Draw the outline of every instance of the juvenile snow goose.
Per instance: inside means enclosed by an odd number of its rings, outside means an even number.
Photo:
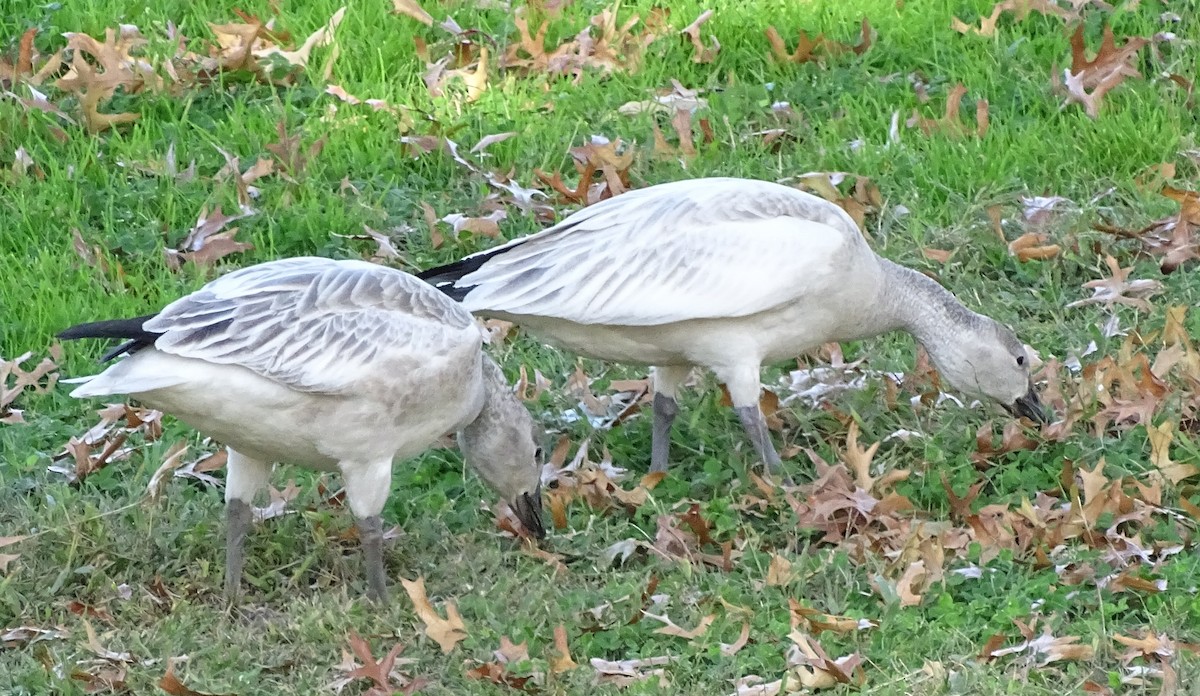
[[[705,178],[650,186],[583,208],[551,228],[418,274],[473,312],[516,322],[552,343],[594,358],[654,366],[652,471],[666,470],[678,389],[693,365],[708,368],[726,384],[736,411],[760,459],[774,472],[781,464],[758,405],[761,364],[787,359],[827,342],[860,339],[899,329],[910,332],[926,348],[940,372],[956,389],[993,398],[1011,412],[1040,421],[1045,418],[1030,379],[1026,351],[1009,328],[968,308],[927,276],[884,259],[872,252],[852,219],[839,206],[789,187],[763,181],[728,178]]]
[[[544,535],[532,419],[510,390],[498,366],[481,351],[483,336],[469,312],[409,274],[366,262],[297,257],[260,264],[224,275],[150,316],[77,325],[58,334],[62,339],[114,338],[129,339],[102,358],[129,355],[71,392],[77,398],[125,394],[169,413],[228,446],[226,491],[227,539],[226,593],[232,600],[238,593],[243,563],[243,542],[251,523],[251,501],[266,484],[273,464],[281,461],[342,474],[349,506],[358,520],[370,594],[382,601],[386,596],[380,513],[389,494],[393,459],[415,456],[444,434],[455,431],[464,456],[486,482],[511,503],[521,522],[539,537]]]

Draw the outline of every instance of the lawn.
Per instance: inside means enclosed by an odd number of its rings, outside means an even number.
[[[672,3],[668,13],[649,0],[425,3],[433,23],[422,22],[412,0],[336,1],[86,1],[12,6],[0,18],[0,254],[0,693],[346,694],[587,693],[775,694],[807,688],[885,694],[1193,693],[1200,678],[1200,558],[1195,550],[1200,474],[1200,243],[1195,94],[1200,19],[1170,2],[1035,2],[915,1]],[[555,526],[539,550],[514,538],[494,498],[449,447],[397,464],[384,522],[396,526],[386,553],[394,597],[385,607],[368,603],[353,522],[335,478],[281,466],[247,547],[246,598],[233,610],[222,603],[224,531],[219,447],[163,414],[71,399],[56,379],[93,373],[102,345],[56,343],[52,335],[77,321],[148,314],[230,268],[300,254],[367,259],[415,271],[541,228],[596,198],[660,182],[715,175],[779,180],[836,200],[857,216],[878,253],[931,274],[971,307],[1010,324],[1039,354],[1038,383],[1057,418],[1039,431],[993,408],[947,396],[907,335],[833,347],[765,370],[775,435],[797,486],[775,491],[752,476],[752,452],[712,376],[698,374],[676,425],[670,475],[649,479],[650,428],[642,368],[579,360],[501,324],[491,349],[552,439],[546,498]],[[435,618],[400,585],[422,577]],[[355,668],[382,659],[401,645],[394,667]],[[456,608],[466,629],[457,633],[440,618]],[[1116,41],[1095,57],[1108,28]]]

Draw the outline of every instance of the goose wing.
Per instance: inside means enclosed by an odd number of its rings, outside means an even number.
[[[470,314],[424,283],[407,273],[361,261],[337,261],[320,258],[295,258],[256,265],[227,274],[165,307],[162,312],[144,323],[145,330],[161,334],[153,345],[164,352],[214,363],[238,365],[299,391],[327,393],[345,392],[364,380],[395,378],[387,368],[401,362],[419,364],[469,340],[483,340]]]
[[[698,179],[640,189],[583,209],[551,228],[421,275],[472,311],[551,317],[585,324],[654,325],[690,320],[751,315],[822,291],[844,280],[869,251],[856,225],[842,209],[819,198],[775,183],[738,179]]]

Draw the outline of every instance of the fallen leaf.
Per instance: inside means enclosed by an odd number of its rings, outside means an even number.
[[[1130,37],[1123,46],[1117,48],[1111,26],[1106,23],[1100,48],[1092,59],[1087,59],[1084,38],[1084,23],[1080,22],[1071,35],[1072,59],[1071,67],[1064,69],[1061,83],[1056,68],[1052,76],[1052,85],[1056,92],[1065,92],[1068,103],[1082,103],[1089,117],[1097,119],[1104,95],[1123,81],[1127,77],[1141,77],[1140,72],[1131,64],[1140,50],[1149,41],[1141,37]]]
[[[924,561],[918,560],[909,565],[896,583],[896,589],[899,596],[901,607],[917,606],[922,603],[924,593],[928,587],[931,576],[926,570]]]
[[[1026,640],[1015,645],[1003,648],[994,648],[983,654],[987,658],[1016,654],[1027,653],[1030,660],[1036,660],[1038,665],[1042,666],[1059,661],[1079,661],[1090,660],[1095,654],[1094,648],[1090,645],[1079,643],[1081,637],[1075,636],[1053,637],[1048,626],[1044,626],[1040,635],[1035,633],[1036,618],[1028,626],[1019,620],[1014,620],[1017,624]]]
[[[860,56],[869,49],[873,41],[871,28],[868,19],[864,17],[861,24],[861,35],[859,43],[853,46],[826,39],[823,33],[812,39],[804,29],[798,30],[799,39],[796,49],[790,52],[775,26],[768,26],[766,34],[774,59],[782,63],[803,63],[843,54],[848,52]]]
[[[713,10],[705,10],[690,24],[679,32],[688,38],[694,50],[692,58],[693,63],[711,63],[720,50],[721,46],[716,36],[711,36],[711,47],[706,47],[701,39],[700,27],[714,15]]]
[[[207,692],[202,692],[194,690],[184,685],[174,673],[174,666],[177,658],[171,657],[167,659],[167,670],[157,683],[158,688],[161,689],[171,696],[234,696],[231,694],[220,695]]]
[[[444,654],[451,652],[457,644],[467,637],[466,627],[453,602],[446,602],[447,618],[443,619],[431,605],[426,595],[423,577],[419,577],[413,582],[401,577],[400,581],[414,605],[414,610],[418,617],[425,625],[425,634],[439,644]]]
[[[1047,234],[1030,232],[1022,235],[1008,244],[1009,253],[1016,256],[1020,262],[1024,263],[1033,260],[1045,260],[1057,256],[1062,248],[1056,244],[1046,244],[1049,238]]]
[[[949,91],[946,101],[945,114],[940,120],[921,117],[916,108],[906,123],[908,128],[919,127],[927,136],[938,131],[955,138],[971,135],[980,138],[985,136],[989,126],[989,107],[986,99],[980,99],[976,101],[975,128],[966,127],[960,118],[961,101],[968,91],[963,84],[958,83]]]
[[[41,628],[33,626],[19,626],[12,628],[0,630],[0,646],[11,648],[43,641],[65,639],[69,637],[69,632],[61,626],[54,629]]]
[[[1146,422],[1146,428],[1151,450],[1151,462],[1166,479],[1175,484],[1200,474],[1200,466],[1190,462],[1176,462],[1171,459],[1169,453],[1170,446],[1174,438],[1177,425],[1173,422],[1167,421],[1156,426]]]
[[[839,684],[862,684],[866,679],[861,669],[862,657],[856,653],[836,660],[830,658],[817,641],[797,631],[792,631],[788,637],[794,644],[786,656],[790,668],[789,676],[795,676],[804,687],[811,689],[831,688]]]
[[[167,483],[173,476],[174,471],[183,464],[183,456],[187,451],[187,442],[179,439],[167,452],[162,463],[152,476],[147,486],[147,496],[151,501],[158,500],[164,491]]]
[[[401,14],[412,18],[427,26],[431,26],[433,22],[432,16],[427,12],[414,0],[392,0],[393,6],[393,13],[397,14]]]
[[[19,558],[21,554],[0,554],[0,573],[8,573],[8,568],[11,563]],[[0,549],[28,538],[27,536],[9,536],[5,537],[0,537]]]
[[[589,661],[598,674],[598,680],[602,683],[612,683],[618,686],[623,686],[657,677],[657,682],[660,687],[667,686],[666,671],[661,666],[671,663],[674,658],[669,656],[656,657],[615,661],[604,660],[599,658],[593,658]]]
[[[57,364],[52,356],[44,358],[33,368],[26,370],[20,366],[32,356],[32,352],[27,352],[12,360],[0,359],[0,424],[13,424],[24,423],[22,411],[13,408],[14,401],[27,390],[34,394],[43,394],[54,388],[59,376]]]
[[[644,612],[647,618],[659,621],[666,625],[655,630],[653,633],[683,638],[687,640],[693,640],[705,634],[710,626],[716,618],[715,614],[706,615],[693,629],[685,629],[677,625],[667,615],[657,615]]]
[[[568,671],[578,667],[577,663],[571,658],[567,638],[567,633],[565,628],[561,623],[554,628],[554,652],[549,662],[549,668],[551,672],[558,673]]]
[[[729,644],[721,643],[719,647],[721,655],[727,657],[731,657],[741,650],[748,642],[750,631],[750,621],[743,621],[743,625],[738,637],[734,642]]]
[[[535,685],[530,683],[532,676],[518,676],[509,673],[504,665],[493,662],[480,664],[466,671],[466,676],[470,679],[481,680],[508,687],[515,690],[536,693],[538,690]]]
[[[1093,293],[1091,297],[1068,303],[1066,307],[1071,308],[1093,304],[1104,304],[1110,307],[1114,304],[1122,304],[1146,311],[1151,311],[1151,305],[1145,298],[1161,293],[1164,288],[1160,282],[1153,280],[1126,280],[1134,268],[1120,268],[1119,263],[1111,256],[1105,256],[1105,262],[1111,273],[1110,278],[1085,282],[1082,287],[1092,289]]]
[[[330,686],[338,693],[347,685],[359,679],[368,679],[374,684],[366,693],[366,696],[391,696],[396,693],[411,694],[422,686],[423,681],[419,679],[415,680],[395,669],[399,654],[404,650],[405,646],[397,642],[382,659],[376,660],[367,641],[352,629],[346,637],[353,655],[343,650],[343,661],[333,667],[343,675]],[[398,660],[404,663],[414,663],[416,660]],[[362,664],[355,662],[355,656]]]
[[[251,507],[252,517],[255,522],[260,523],[289,514],[287,507],[289,502],[295,499],[300,491],[293,478],[288,483],[282,491],[269,484],[267,488],[269,503],[265,506],[255,506]]]
[[[954,254],[954,250],[946,250],[927,247],[923,247],[921,250],[922,255],[926,258],[943,264],[948,263],[950,259]]]
[[[766,586],[786,586],[796,579],[797,574],[792,568],[791,562],[779,554],[772,553],[770,563],[768,569],[766,581]]]
[[[978,28],[967,24],[954,15],[951,21],[951,28],[960,33],[972,32],[985,37],[991,37],[996,33],[997,23],[1002,13],[1007,11],[1016,14],[1018,20],[1024,20],[1032,11],[1036,11],[1044,15],[1065,18],[1068,13],[1050,0],[1008,0],[994,5],[989,16],[980,18],[980,24]]]

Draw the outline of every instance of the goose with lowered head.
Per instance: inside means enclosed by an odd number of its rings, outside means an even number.
[[[670,428],[678,410],[677,393],[692,367],[707,368],[726,384],[734,407],[760,459],[774,472],[781,464],[759,405],[761,365],[794,357],[825,342],[857,340],[896,330],[909,331],[924,347],[945,379],[962,392],[989,397],[1014,414],[1041,421],[1046,418],[1032,385],[1025,347],[1008,327],[970,310],[933,279],[874,254],[851,218],[840,207],[812,195],[772,182],[732,178],[702,178],[640,188],[582,209],[545,230],[418,274],[472,312],[515,322],[552,343],[593,358],[653,366],[652,470],[667,469]]]
[[[100,374],[71,381],[84,383],[71,393],[79,398],[124,394],[171,414],[227,446],[226,512],[227,520],[226,593],[232,600],[238,593],[243,565],[243,543],[252,521],[251,501],[265,486],[274,463],[286,462],[342,474],[349,507],[357,517],[370,594],[381,601],[387,596],[383,562],[381,512],[389,495],[393,459],[418,455],[446,433],[457,431],[460,448],[482,479],[512,504],[519,519],[534,535],[543,536],[538,458],[532,418],[512,393],[498,366],[482,352],[483,335],[471,314],[410,274],[363,261],[293,258],[254,265],[222,276],[150,316],[77,325],[58,334],[63,339],[96,338],[127,339],[103,357],[126,356]]]

